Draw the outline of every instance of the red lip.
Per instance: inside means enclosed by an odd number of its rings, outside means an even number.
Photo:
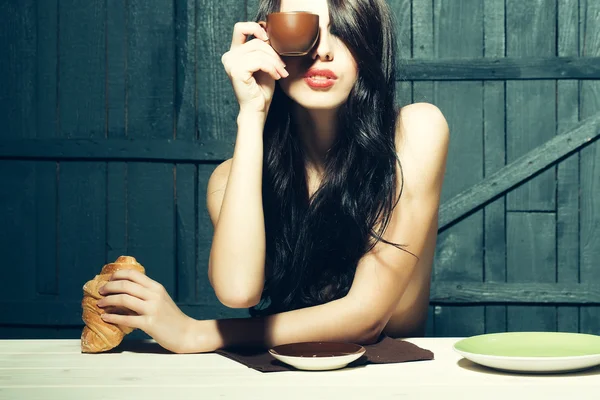
[[[336,74],[332,71],[327,69],[319,69],[313,68],[309,70],[308,70],[304,77],[309,78],[313,76],[320,76],[325,77],[331,79],[337,79],[337,78]]]
[[[312,68],[305,74],[304,79],[305,83],[312,88],[319,89],[324,89],[329,88],[335,84],[337,77],[333,71],[325,69],[318,69]],[[328,79],[317,78],[316,80],[312,77],[317,76],[326,78]]]

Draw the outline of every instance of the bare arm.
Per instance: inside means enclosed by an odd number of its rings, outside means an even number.
[[[271,47],[261,40],[267,39],[264,29],[255,23],[248,22],[235,24],[230,50],[222,56],[223,65],[232,83],[235,94],[241,108],[237,120],[238,129],[233,157],[218,167],[212,175],[208,186],[207,205],[214,228],[214,234],[209,258],[208,275],[217,297],[224,305],[234,308],[245,308],[257,304],[261,296],[264,282],[265,240],[264,218],[262,198],[263,129],[275,86],[275,81],[287,75],[283,62]],[[258,37],[246,43],[247,35]]]
[[[219,300],[228,307],[239,308],[252,306],[260,300],[264,279],[265,241],[264,218],[262,204],[262,128],[261,121],[240,115],[238,122],[239,128],[233,158],[220,165],[210,178],[207,193],[207,205],[214,228],[214,234],[210,254],[208,270],[209,279]]]

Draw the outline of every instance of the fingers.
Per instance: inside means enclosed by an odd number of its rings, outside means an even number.
[[[144,330],[145,325],[145,321],[143,316],[136,316],[113,314],[102,314],[101,317],[104,321],[112,324],[117,325]]]
[[[109,281],[103,286],[99,290],[100,295],[117,294],[128,294],[136,297],[143,300],[146,300],[152,297],[152,292],[146,287],[142,286],[142,284],[126,279],[122,279],[114,280],[114,274],[110,281]]]
[[[244,44],[243,49],[249,52],[256,50],[260,50],[270,55],[280,63],[285,68],[285,64],[277,52],[273,48],[273,47],[266,43],[258,39],[254,39]]]
[[[147,315],[146,305],[145,301],[133,296],[126,294],[115,294],[117,295],[112,295],[98,301],[97,305],[102,308],[111,307],[120,307],[128,309],[140,315]]]
[[[284,62],[274,49],[269,45],[256,39],[254,39],[246,44],[245,46],[248,50],[248,54],[254,51],[257,51],[265,53],[272,60],[276,67],[279,73],[283,77],[290,76],[286,69],[286,66]]]
[[[239,68],[239,72],[235,70],[233,73],[239,76],[242,81],[249,84],[254,73],[258,71],[262,71],[270,75],[273,79],[277,80],[281,79],[281,75],[279,74],[275,65],[269,60],[262,57],[255,55],[253,55],[248,57],[244,66]]]
[[[271,46],[257,39],[254,39],[244,44],[243,46],[236,50],[225,53],[222,57],[222,62],[227,72],[231,75],[231,71],[235,69],[240,69],[244,67],[249,57],[254,56],[261,56],[266,58],[272,62],[278,74],[282,77],[288,77],[289,73],[285,68],[285,64]],[[274,79],[279,79],[276,75],[272,75]]]
[[[248,36],[252,35],[258,38],[266,41],[268,38],[266,31],[256,22],[237,22],[234,26],[232,38],[231,47],[232,48],[238,47],[246,42]]]
[[[119,270],[112,274],[109,282],[121,280],[128,280],[136,283],[148,289],[153,290],[158,290],[163,287],[157,282],[153,280],[145,274],[133,269],[126,269],[124,270]]]
[[[285,68],[284,64],[277,58],[261,50],[257,50],[251,52],[246,55],[246,59],[251,61],[255,57],[254,64],[250,61],[249,65],[251,68],[257,64],[261,65],[260,69],[266,72],[270,73],[271,69],[275,71],[276,75],[273,77],[276,79],[284,78],[289,76],[289,74]],[[263,70],[263,66],[269,69],[269,71]]]

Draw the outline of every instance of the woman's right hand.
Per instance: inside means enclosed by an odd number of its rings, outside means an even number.
[[[273,96],[276,80],[289,76],[281,59],[271,46],[265,42],[268,38],[266,32],[257,22],[241,22],[235,24],[230,50],[223,55],[221,60],[230,79],[240,108],[240,113],[258,113],[266,116]],[[248,35],[254,35],[255,39],[246,42]]]

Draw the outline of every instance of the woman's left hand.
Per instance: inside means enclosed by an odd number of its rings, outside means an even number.
[[[171,298],[164,287],[144,274],[134,270],[119,270],[112,275],[110,279],[100,290],[100,294],[106,296],[97,303],[99,307],[106,308],[108,312],[113,307],[119,307],[133,311],[136,315],[125,315],[106,313],[102,314],[103,320],[109,323],[140,329],[149,335],[160,345],[170,351],[177,353],[184,351],[193,319],[183,313]]]

